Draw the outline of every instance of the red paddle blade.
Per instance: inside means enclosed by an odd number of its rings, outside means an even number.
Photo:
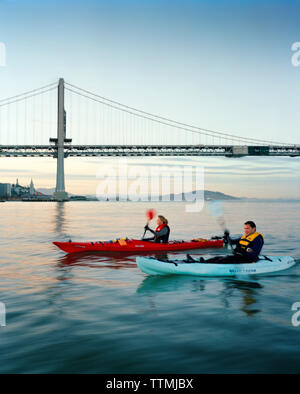
[[[147,220],[150,221],[153,219],[156,214],[155,210],[153,209],[149,209],[146,213]]]

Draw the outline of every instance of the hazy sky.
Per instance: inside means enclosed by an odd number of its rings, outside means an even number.
[[[0,42],[6,46],[6,67],[0,67],[0,99],[4,98],[54,82],[63,77],[69,82],[130,106],[204,128],[229,132],[235,135],[294,143],[300,143],[299,105],[300,101],[300,68],[292,65],[292,43],[300,41],[300,1],[244,1],[140,0],[66,1],[0,0]],[[202,165],[205,169],[205,186],[209,189],[237,195],[256,197],[300,197],[300,184],[299,180],[300,158],[250,158],[239,159],[200,158],[196,159],[155,159],[155,164]],[[11,159],[0,158],[0,182],[13,182],[17,176],[21,183],[29,183],[32,175],[38,187],[55,187],[55,160],[49,158]],[[75,193],[95,193],[98,181],[95,175],[100,167],[111,163],[106,159],[70,158],[66,160],[66,190]],[[137,165],[153,163],[153,159],[133,159],[133,163]],[[0,138],[8,132],[0,129]]]

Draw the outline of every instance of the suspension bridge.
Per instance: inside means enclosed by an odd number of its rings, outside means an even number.
[[[60,202],[69,199],[65,188],[64,159],[73,156],[151,156],[218,156],[231,157],[254,156],[288,156],[293,157],[300,156],[300,145],[237,136],[229,133],[211,130],[187,124],[131,107],[81,88],[67,82],[60,77],[59,81],[15,96],[0,100],[0,157],[40,157],[49,156],[57,159],[56,190],[53,197]]]

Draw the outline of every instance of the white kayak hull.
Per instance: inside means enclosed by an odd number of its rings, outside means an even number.
[[[268,274],[284,270],[289,268],[296,264],[295,260],[289,256],[265,256],[268,258],[261,257],[259,261],[254,263],[238,264],[221,264],[199,263],[187,263],[182,260],[170,260],[170,262],[161,261],[154,258],[138,256],[136,259],[137,264],[141,271],[150,275],[184,275],[207,276],[226,276]],[[212,256],[203,256],[205,259]]]

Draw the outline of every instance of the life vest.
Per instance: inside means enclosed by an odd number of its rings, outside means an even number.
[[[157,233],[161,231],[164,227],[167,227],[168,231],[169,232],[165,235],[161,236],[156,236],[156,238],[155,242],[161,243],[159,242],[166,243],[167,243],[169,239],[170,229],[168,225],[164,223],[163,223],[156,228],[155,232]]]
[[[264,238],[262,234],[258,232],[256,232],[247,236],[244,234],[241,238],[239,242],[239,246],[242,250],[246,250],[249,246],[251,249],[251,243],[258,237],[260,237],[264,244]]]
[[[158,232],[162,230],[163,228],[167,226],[167,224],[164,224],[164,223],[160,225],[156,228],[156,230],[154,231]]]

